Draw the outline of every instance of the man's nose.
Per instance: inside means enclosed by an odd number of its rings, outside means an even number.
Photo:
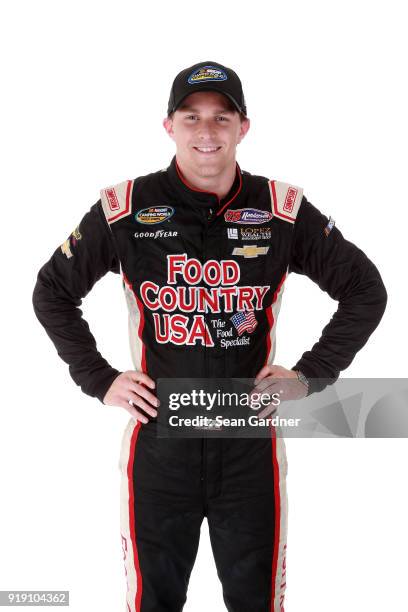
[[[204,138],[212,137],[216,132],[216,127],[215,123],[213,119],[201,119],[198,123],[197,132],[199,136],[199,137]]]

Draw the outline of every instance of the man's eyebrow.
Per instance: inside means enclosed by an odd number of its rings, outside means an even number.
[[[199,110],[187,105],[180,105],[179,110],[182,111],[187,111],[191,112],[198,113],[201,111]],[[229,109],[223,108],[222,109],[218,109],[214,111],[214,114],[228,113],[232,113],[231,112]]]

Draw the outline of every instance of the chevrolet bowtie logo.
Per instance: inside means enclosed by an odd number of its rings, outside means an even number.
[[[259,255],[264,255],[269,251],[269,246],[265,247],[258,247],[255,245],[245,245],[242,247],[234,247],[232,254],[235,255],[243,256],[246,258],[251,258],[256,257]]]

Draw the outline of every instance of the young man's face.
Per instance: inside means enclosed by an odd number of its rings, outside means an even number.
[[[177,159],[191,171],[200,176],[207,177],[216,176],[222,172],[228,165],[235,164],[236,148],[249,129],[249,118],[241,122],[238,111],[229,110],[229,101],[225,96],[216,92],[194,92],[186,98],[174,113],[172,119],[164,119],[163,124],[170,137],[175,141],[177,150]]]

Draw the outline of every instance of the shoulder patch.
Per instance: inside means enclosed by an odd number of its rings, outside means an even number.
[[[131,214],[131,202],[134,180],[128,180],[113,186],[105,188],[100,191],[103,210],[108,223],[110,224],[130,214]]]
[[[78,241],[82,239],[82,235],[79,230],[79,226],[77,226],[71,233],[70,235],[60,246],[61,251],[66,257],[68,259],[72,258],[74,254],[74,249],[77,245]]]
[[[291,223],[295,222],[302,198],[303,194],[303,189],[300,187],[286,183],[270,179],[269,184],[271,199],[272,215]]]

